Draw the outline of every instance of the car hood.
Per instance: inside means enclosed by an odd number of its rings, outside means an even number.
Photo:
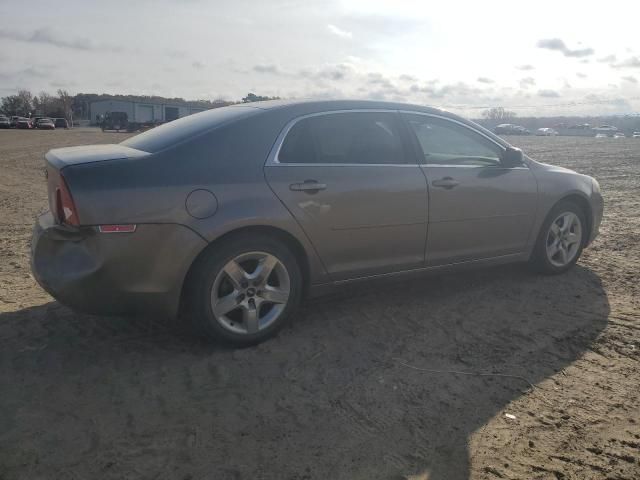
[[[591,191],[594,179],[591,176],[583,174],[567,168],[535,161],[530,159],[529,164],[532,172],[539,182],[540,185],[545,185],[549,180],[560,185],[571,185],[574,189],[578,184],[585,187],[584,191]]]
[[[538,171],[553,172],[581,175],[583,175],[573,170],[567,168],[545,163],[534,160],[529,157],[527,157],[529,164],[531,168]]]

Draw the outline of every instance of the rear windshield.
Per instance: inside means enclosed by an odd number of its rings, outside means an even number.
[[[125,146],[150,153],[154,153],[165,149],[175,144],[221,125],[259,113],[261,110],[252,107],[235,106],[217,108],[189,116],[167,123],[125,140],[120,144]]]

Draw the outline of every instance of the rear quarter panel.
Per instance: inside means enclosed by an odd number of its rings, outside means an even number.
[[[326,283],[324,269],[314,249],[300,227],[268,186],[264,177],[264,163],[274,141],[289,117],[284,112],[274,111],[248,118],[223,126],[198,137],[146,157],[72,165],[63,170],[76,205],[81,223],[85,225],[116,224],[156,224],[171,223],[185,225],[209,242],[236,229],[249,226],[269,226],[281,229],[294,236],[303,247],[308,257],[311,284]],[[217,201],[216,213],[208,218],[195,218],[187,212],[186,201],[189,194],[198,189],[209,190]]]

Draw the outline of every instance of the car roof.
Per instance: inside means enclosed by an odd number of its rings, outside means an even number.
[[[237,104],[226,107],[231,109],[248,107],[254,109],[261,110],[265,113],[272,112],[281,112],[285,113],[290,112],[292,118],[298,116],[320,112],[342,110],[355,110],[359,109],[380,110],[398,110],[431,114],[449,118],[470,125],[474,123],[460,116],[436,107],[408,103],[373,100],[351,99],[332,99],[328,100],[306,99],[289,99],[287,100],[272,100]],[[491,134],[494,139],[506,145],[503,140]],[[480,127],[474,124],[475,129]]]
[[[396,102],[373,100],[351,99],[334,99],[328,100],[306,99],[287,99],[285,100],[272,100],[244,103],[232,105],[234,107],[241,106],[257,108],[265,110],[303,105],[310,108],[315,107],[319,109],[355,109],[359,108],[374,109],[396,109],[409,110],[413,109],[424,110],[428,110],[435,113],[444,111],[434,107],[428,107],[420,105],[401,102]]]
[[[125,140],[122,145],[152,153],[164,149],[177,142],[186,141],[209,130],[219,126],[254,117],[262,117],[265,122],[273,123],[286,122],[295,118],[315,113],[345,110],[399,110],[431,114],[449,118],[468,125],[473,123],[459,116],[438,108],[406,103],[369,100],[354,100],[350,99],[324,100],[297,99],[295,100],[276,100],[242,103],[211,109],[170,122]],[[483,128],[474,124],[474,128],[479,128],[496,141],[506,146],[506,142]]]
[[[228,108],[237,108],[248,107],[265,111],[284,111],[289,110],[297,112],[303,111],[309,113],[337,110],[369,109],[374,110],[396,110],[413,111],[440,115],[456,119],[461,119],[461,117],[439,108],[435,107],[413,104],[400,102],[380,101],[376,100],[342,99],[321,100],[313,99],[289,99],[287,100],[273,100],[243,103],[232,105]]]

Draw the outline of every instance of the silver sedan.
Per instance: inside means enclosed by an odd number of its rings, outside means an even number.
[[[276,101],[219,108],[171,122],[117,144],[65,148],[49,151],[46,158],[50,211],[39,218],[34,228],[32,270],[42,286],[63,303],[86,312],[121,314],[146,312],[174,316],[180,311],[205,335],[237,344],[252,344],[266,339],[283,327],[304,296],[321,293],[351,282],[479,265],[526,261],[543,273],[559,274],[571,268],[597,234],[604,206],[597,180],[569,170],[536,162],[477,124],[441,110],[414,105],[361,101]]]

